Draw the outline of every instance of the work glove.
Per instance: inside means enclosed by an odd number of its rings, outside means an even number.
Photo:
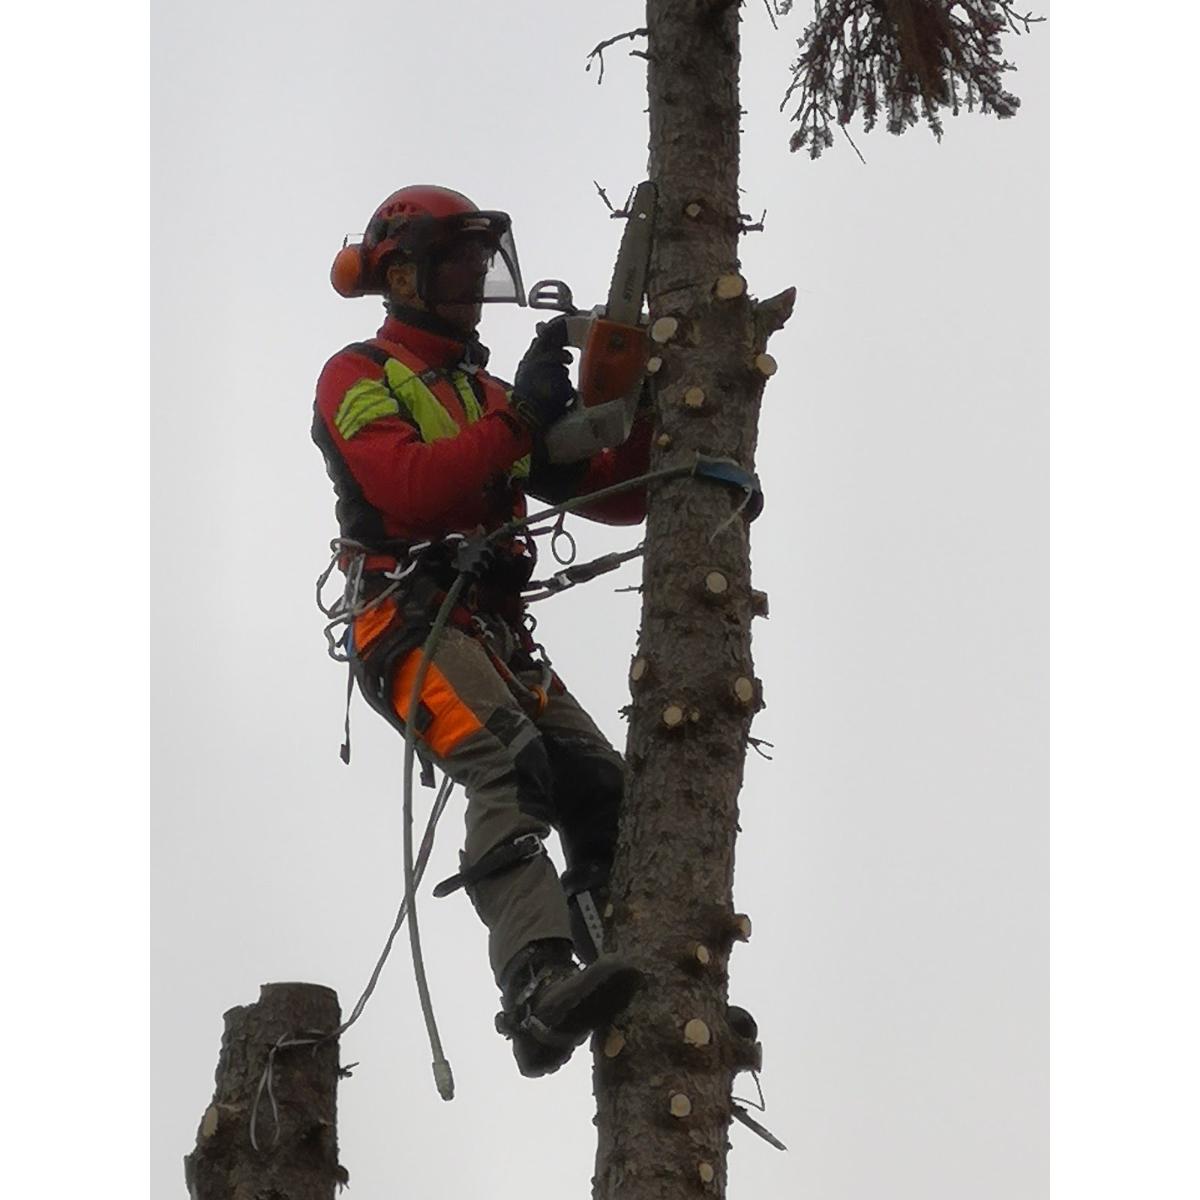
[[[535,434],[540,434],[561,417],[576,396],[567,367],[571,360],[569,352],[566,348],[567,329],[565,317],[559,317],[537,326],[537,335],[519,364],[513,384],[511,405],[518,417]]]

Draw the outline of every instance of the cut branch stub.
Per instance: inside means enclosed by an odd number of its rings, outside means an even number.
[[[765,591],[755,590],[752,589],[750,593],[751,611],[753,616],[761,616],[765,618],[769,616],[769,600],[768,595]]]
[[[673,444],[673,440],[669,434],[663,431],[656,439],[656,443],[660,448],[665,449],[669,448]]]
[[[647,359],[645,370],[647,374],[653,375],[658,373],[663,365],[663,358],[657,354]]]
[[[735,679],[732,686],[734,698],[738,705],[745,707],[750,707],[755,703],[757,690],[754,680],[748,677],[742,676]]]
[[[684,1041],[689,1045],[697,1047],[707,1046],[711,1041],[711,1031],[705,1022],[698,1018],[692,1018],[685,1024],[683,1032]]]
[[[778,363],[770,353],[763,352],[756,357],[755,362],[756,369],[763,375],[768,378],[772,377],[778,369]]]
[[[649,668],[649,659],[638,655],[633,661],[630,670],[630,681],[634,684],[638,683],[648,676]]]
[[[746,283],[743,277],[735,273],[719,276],[714,286],[714,294],[718,300],[730,300],[740,296],[746,291]]]
[[[750,917],[746,914],[734,914],[731,926],[731,932],[735,939],[747,943],[751,938],[752,925]]]
[[[698,1174],[702,1183],[706,1185],[711,1183],[715,1177],[715,1171],[711,1163],[702,1160],[698,1165]]]
[[[671,1096],[669,1104],[671,1115],[677,1118],[682,1119],[688,1117],[692,1111],[692,1104],[690,1099],[685,1093],[677,1092]]]
[[[619,1028],[613,1027],[609,1031],[604,1043],[603,1052],[606,1057],[612,1059],[619,1055],[626,1043],[625,1036]]]
[[[724,597],[729,589],[729,582],[727,576],[719,570],[709,570],[705,577],[704,584],[706,593],[711,597]]]
[[[650,336],[652,341],[659,344],[665,344],[675,336],[679,328],[679,322],[675,317],[665,316],[655,320],[650,329]]]
[[[200,1136],[203,1140],[209,1138],[215,1134],[219,1124],[219,1110],[215,1102],[206,1110],[202,1120],[200,1131]]]
[[[796,297],[796,287],[791,287],[778,294],[760,302],[755,305],[755,321],[761,337],[764,341],[783,327],[792,314]]]
[[[703,944],[697,944],[694,948],[693,953],[693,957],[698,964],[703,967],[710,965],[712,958],[711,952],[707,946]]]
[[[680,728],[686,720],[686,711],[682,706],[676,703],[671,703],[663,710],[662,719],[664,725],[669,729],[674,730]]]
[[[683,401],[684,405],[689,409],[695,411],[702,409],[705,405],[705,393],[703,389],[697,386],[687,389],[684,394]]]
[[[692,219],[696,219],[702,213],[702,205],[698,202],[693,201],[686,206],[684,210],[686,216]]]

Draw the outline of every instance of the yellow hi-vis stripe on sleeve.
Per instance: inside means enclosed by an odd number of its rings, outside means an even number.
[[[371,422],[384,417],[398,415],[416,426],[424,443],[457,436],[460,430],[453,417],[416,373],[394,357],[383,366],[386,383],[373,380],[360,380],[346,392],[335,417],[335,425],[344,439],[349,440]],[[476,422],[485,414],[465,372],[453,372],[451,379],[469,424]],[[527,455],[513,463],[507,474],[514,479],[526,478],[530,474],[531,458]]]
[[[370,423],[381,418],[400,414],[400,406],[397,400],[382,383],[364,378],[350,387],[341,401],[334,419],[335,426],[344,439],[349,440]]]
[[[389,359],[384,366],[385,377],[392,390],[400,401],[407,407],[421,434],[422,440],[428,443],[443,438],[455,437],[459,431],[459,427],[434,394],[413,371],[396,359]]]

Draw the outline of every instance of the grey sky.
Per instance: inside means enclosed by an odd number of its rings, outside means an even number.
[[[760,5],[744,12],[745,206],[768,225],[744,242],[744,272],[758,295],[798,285],[797,316],[771,347],[781,366],[766,392],[759,463],[768,505],[753,531],[755,582],[771,594],[771,618],[756,627],[755,652],[768,706],[755,723],[776,757],[748,763],[735,897],[755,919],[755,939],[735,955],[732,993],[758,1016],[766,1049],[767,1122],[792,1148],[783,1156],[735,1128],[730,1193],[846,1200],[1026,1200],[1046,1192],[1046,731],[1047,45],[1038,33],[1012,47],[1025,106],[1017,120],[951,119],[940,147],[925,131],[858,138],[867,167],[840,143],[817,165],[787,153],[788,124],[776,110],[807,4],[773,32]],[[210,1095],[223,1009],[255,999],[259,982],[290,978],[330,983],[348,1011],[367,976],[400,896],[400,743],[357,702],[352,766],[337,761],[343,676],[325,657],[311,588],[333,529],[331,491],[308,433],[313,382],[326,356],[377,327],[377,303],[340,301],[325,278],[335,249],[389,191],[407,182],[441,182],[512,214],[526,281],[559,274],[584,302],[603,297],[619,232],[595,195],[594,178],[616,198],[645,174],[644,64],[613,48],[601,88],[582,66],[592,44],[639,23],[639,4],[160,3],[154,17],[153,161],[154,1196],[183,1196],[181,1161]],[[340,1136],[355,1195],[585,1195],[593,1161],[587,1055],[547,1081],[522,1081],[490,1023],[495,1004],[480,927],[462,897],[422,906],[430,976],[460,1096],[447,1106],[435,1094],[409,965],[398,952],[342,1056],[362,1064],[341,1091]],[[630,569],[541,608],[539,631],[559,669],[618,746],[638,600],[610,591],[637,578]],[[497,308],[482,327],[498,373],[511,372],[533,326],[528,310]],[[573,522],[585,555],[630,545],[637,535]],[[461,798],[445,820],[431,872],[452,870],[461,828]]]

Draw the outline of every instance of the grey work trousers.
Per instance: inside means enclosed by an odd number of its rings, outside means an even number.
[[[461,858],[464,868],[477,863],[486,853],[521,834],[532,833],[545,838],[553,828],[561,837],[569,881],[573,871],[583,877],[598,867],[606,874],[615,848],[618,816],[623,787],[623,760],[572,695],[554,675],[540,713],[517,697],[521,690],[506,681],[479,639],[451,626],[444,631],[421,691],[420,752],[466,791],[466,841]],[[468,889],[473,905],[489,931],[489,959],[497,981],[512,958],[533,940],[571,938],[565,885],[544,853],[477,881]],[[487,638],[493,653],[524,686],[537,684],[542,676],[504,624],[489,621]],[[397,665],[390,686],[394,714],[403,722],[421,653],[418,648]]]

